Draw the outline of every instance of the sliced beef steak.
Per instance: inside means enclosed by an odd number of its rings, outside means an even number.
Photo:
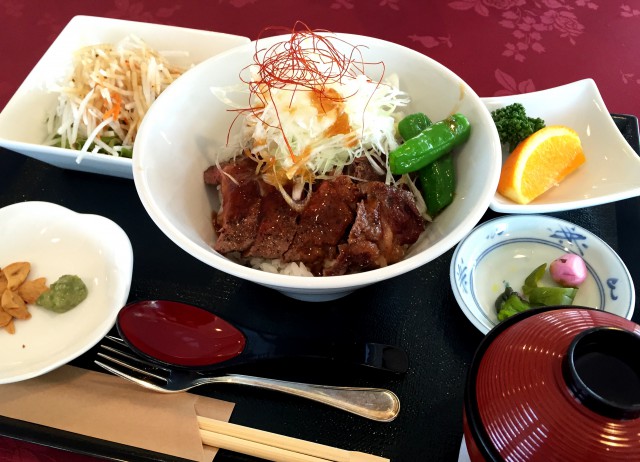
[[[301,213],[296,234],[290,247],[284,255],[283,260],[288,262],[301,261],[315,274],[321,274],[325,260],[334,258],[337,252],[337,246],[345,237],[354,219],[359,190],[348,176],[340,176],[333,180],[323,181],[313,193],[309,202]]]
[[[387,185],[381,182],[368,182],[360,185],[360,189],[366,196],[367,200],[377,200],[380,205],[381,218],[385,231],[390,231],[393,235],[392,241],[394,245],[409,245],[415,242],[425,228],[425,223],[416,206],[412,193],[407,190]],[[394,263],[399,259],[393,259],[388,263]]]
[[[357,179],[365,181],[384,181],[385,175],[378,172],[372,165],[368,158],[364,157],[358,157],[348,166],[346,174]]]
[[[347,243],[339,246],[339,254],[334,263],[324,271],[324,275],[337,275],[364,271],[389,265],[401,260],[404,256],[407,246],[414,243],[425,228],[425,223],[416,207],[414,199],[410,192],[378,182],[370,182],[359,185],[364,198],[358,205],[356,217],[348,237]]]
[[[262,197],[259,218],[259,223],[256,237],[252,245],[242,254],[247,257],[258,257],[272,259],[281,258],[284,253],[288,250],[296,233],[298,213],[289,206],[278,189],[263,183],[262,186]]]
[[[256,165],[251,159],[244,159],[219,167],[211,167],[204,172],[204,183],[219,186],[223,201],[222,208],[212,220],[218,237],[213,249],[222,253],[239,252],[245,257],[278,258],[285,262],[302,262],[316,275],[339,275],[369,270],[395,263],[403,258],[407,247],[415,242],[425,228],[425,222],[418,211],[412,194],[408,191],[369,179],[373,170],[361,161],[357,178],[369,180],[354,182],[348,174],[317,183],[306,207],[299,213],[290,208],[278,189],[265,183],[256,172]]]
[[[223,202],[221,210],[213,218],[213,223],[218,235],[214,248],[217,251],[224,254],[236,251],[242,252],[250,247],[255,240],[258,229],[261,200],[261,191],[259,179],[255,172],[255,163],[248,159],[243,159],[236,162],[227,164],[220,169],[214,166],[206,170],[204,174],[204,182],[213,185],[219,185]]]

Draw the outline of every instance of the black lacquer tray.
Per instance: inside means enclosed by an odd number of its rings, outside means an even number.
[[[410,367],[406,375],[398,376],[304,363],[284,361],[238,368],[237,372],[290,380],[340,385],[385,387],[397,392],[402,404],[400,416],[391,423],[372,422],[322,405],[273,392],[226,385],[200,387],[194,392],[236,403],[231,422],[328,445],[375,454],[399,462],[457,460],[462,436],[462,408],[465,378],[474,352],[483,336],[466,318],[456,303],[449,282],[449,266],[453,249],[434,261],[405,275],[375,284],[336,301],[323,303],[306,303],[287,298],[277,292],[221,273],[192,258],[166,238],[149,218],[138,198],[132,181],[56,168],[6,150],[0,150],[0,207],[16,202],[39,200],[54,202],[79,212],[103,215],[118,223],[130,237],[134,251],[134,272],[129,301],[157,298],[175,299],[201,306],[209,306],[229,321],[240,320],[247,325],[271,332],[304,332],[309,336],[331,336],[399,345],[409,353]],[[623,259],[635,281],[640,281],[640,245],[636,236],[640,225],[640,197],[616,203],[552,214],[588,229],[606,241]],[[60,460],[69,460],[73,453],[90,455],[111,460],[149,461],[154,460],[176,460],[157,454],[11,419],[0,417],[0,435],[60,449]],[[639,153],[638,120],[634,116],[612,114],[614,121],[632,147]],[[93,361],[97,353],[95,348],[71,363],[76,366],[98,370]],[[253,458],[221,450],[215,461],[258,461]],[[640,323],[640,310],[636,307],[633,320]],[[498,216],[495,212],[487,211],[483,220]]]

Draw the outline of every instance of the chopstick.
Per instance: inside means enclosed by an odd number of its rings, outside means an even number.
[[[277,462],[391,462],[388,459],[360,452],[350,451],[256,429],[204,417],[198,415],[198,421],[202,442],[207,445]]]

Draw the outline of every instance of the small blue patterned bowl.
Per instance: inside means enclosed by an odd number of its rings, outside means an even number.
[[[587,279],[580,286],[573,304],[601,309],[629,319],[633,316],[635,301],[634,284],[624,263],[612,248],[594,234],[565,220],[543,215],[510,215],[490,220],[478,226],[464,239],[457,246],[452,259],[450,270],[450,281],[457,301],[466,316],[481,332],[486,333],[499,323],[494,305],[496,298],[504,291],[506,283],[521,294],[524,280],[535,268],[544,263],[548,265],[557,258],[567,253],[579,254],[585,261],[588,271]],[[547,271],[539,285],[548,286],[557,286]]]

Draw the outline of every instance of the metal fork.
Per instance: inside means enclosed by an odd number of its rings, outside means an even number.
[[[399,412],[400,405],[398,397],[389,390],[377,388],[351,387],[341,387],[291,382],[236,374],[210,375],[198,371],[164,366],[153,363],[143,359],[131,351],[122,339],[111,336],[107,336],[116,346],[101,344],[100,347],[113,355],[98,352],[98,356],[106,362],[95,359],[94,363],[112,373],[146,388],[163,393],[175,393],[189,390],[200,385],[216,383],[238,384],[279,391],[323,403],[372,420],[387,422],[394,420]]]

